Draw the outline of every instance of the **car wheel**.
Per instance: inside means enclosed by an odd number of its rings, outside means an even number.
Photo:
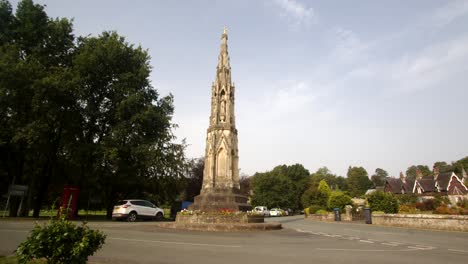
[[[137,214],[136,212],[132,212],[128,215],[127,220],[129,222],[135,222],[137,219]]]
[[[155,218],[157,221],[161,221],[163,218],[163,214],[160,212],[158,212],[155,217]]]

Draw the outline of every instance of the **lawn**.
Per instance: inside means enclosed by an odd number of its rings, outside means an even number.
[[[81,220],[106,220],[106,211],[104,210],[79,210],[78,215],[79,215]],[[43,209],[45,210],[41,210],[39,214],[39,218],[47,219],[51,217],[53,217],[57,215],[57,210]],[[170,219],[170,208],[163,208],[166,220]],[[0,220],[4,214],[4,210],[0,210]],[[32,217],[32,211],[31,210],[27,216]],[[6,212],[5,217],[5,218],[9,218],[8,216],[8,212]],[[20,219],[22,218],[10,218],[13,219]],[[27,219],[28,218],[24,218],[22,219]]]

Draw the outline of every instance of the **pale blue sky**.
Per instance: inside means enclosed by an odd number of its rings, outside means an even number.
[[[74,18],[76,35],[96,35],[105,30],[115,30],[132,43],[140,44],[150,52],[153,69],[152,84],[163,96],[171,92],[175,97],[175,122],[180,126],[175,132],[179,139],[187,138],[187,157],[200,157],[204,155],[206,131],[209,120],[211,84],[214,78],[222,28],[227,24],[233,81],[236,85],[236,107],[241,173],[251,174],[271,169],[276,165],[301,163],[312,172],[325,165],[335,173],[345,176],[348,166],[363,166],[371,175],[378,166],[393,175],[413,164],[425,164],[431,167],[434,161],[453,161],[468,155],[468,1],[417,0],[407,1],[322,1],[288,0],[196,1],[36,1],[47,5],[46,10],[50,16]]]

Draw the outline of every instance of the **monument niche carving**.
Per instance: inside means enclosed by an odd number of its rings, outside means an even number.
[[[210,125],[207,131],[205,157],[205,163],[202,186],[200,194],[194,198],[194,202],[189,209],[208,212],[223,209],[228,209],[236,211],[246,211],[252,208],[247,202],[247,197],[240,194],[239,172],[238,165],[239,158],[238,153],[238,143],[237,136],[238,132],[235,125],[234,101],[235,87],[231,80],[231,70],[227,44],[228,36],[225,28],[221,38],[221,48],[216,69],[216,78],[212,85]]]

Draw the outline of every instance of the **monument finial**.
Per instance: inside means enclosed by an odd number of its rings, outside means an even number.
[[[227,34],[227,27],[225,26],[224,25],[223,34]]]

